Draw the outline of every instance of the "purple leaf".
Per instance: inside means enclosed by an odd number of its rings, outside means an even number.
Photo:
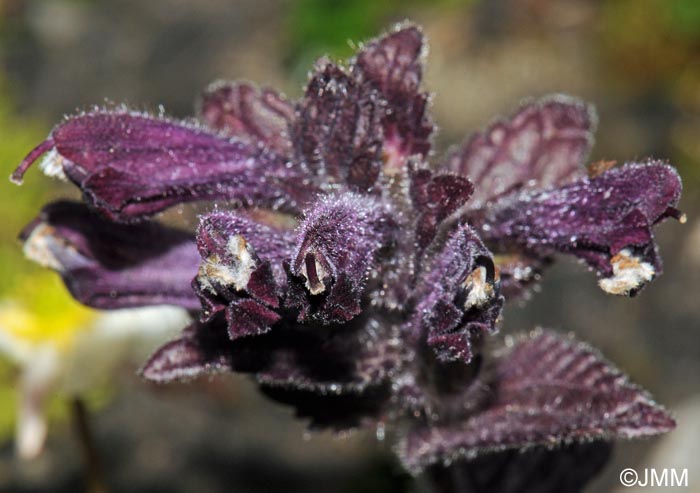
[[[382,130],[380,121],[383,109],[376,93],[366,86],[360,84],[338,67],[323,62],[309,82],[305,95],[299,106],[297,118],[293,127],[293,134],[298,160],[304,163],[313,175],[324,177],[327,186],[337,183],[346,184],[356,191],[363,192],[369,191],[376,183],[382,167]]]
[[[489,333],[493,332],[503,304],[490,252],[485,248],[474,231],[468,225],[461,225],[454,229],[435,253],[430,262],[426,263],[416,289],[418,303],[412,323],[412,332],[428,339],[427,343],[433,348],[441,361],[461,360],[467,363],[472,359],[472,338],[484,332]]]
[[[242,298],[231,302],[226,309],[226,315],[229,337],[233,340],[242,337],[253,336],[263,334],[269,331],[274,324],[280,321],[281,317],[276,311],[255,300]]]
[[[641,389],[629,382],[628,378],[587,345],[547,332],[534,332],[530,337],[517,342],[509,353],[501,355],[492,369],[473,384],[490,388],[491,398],[483,403],[482,409],[457,419],[447,415],[436,423],[417,425],[405,436],[400,447],[400,454],[406,467],[415,472],[429,465],[464,458],[473,458],[492,451],[522,448],[537,445],[553,446],[576,441],[585,442],[597,439],[633,438],[656,435],[674,429],[675,421]]]
[[[195,321],[191,326],[185,329],[181,337],[165,344],[152,355],[140,371],[141,375],[147,380],[156,383],[165,383],[190,380],[201,376],[229,371],[231,367],[229,345],[222,333],[220,324],[214,323],[205,325]]]
[[[394,324],[386,320],[361,317],[342,325],[328,325],[321,327],[292,326],[283,324],[266,334],[251,338],[241,338],[232,343],[232,360],[236,371],[254,374],[258,382],[268,387],[275,387],[293,391],[315,392],[324,395],[359,394],[369,387],[374,387],[385,384],[388,377],[399,365],[401,348],[397,343]]]
[[[143,368],[142,373],[147,379],[158,382],[186,379],[213,372],[233,371],[253,374],[259,383],[270,389],[278,389],[281,398],[285,391],[314,392],[321,395],[360,395],[370,388],[376,389],[386,384],[388,376],[399,366],[401,347],[397,343],[394,325],[384,320],[359,318],[341,326],[326,326],[318,330],[284,324],[267,333],[258,334],[254,337],[241,337],[232,342],[228,336],[228,324],[220,315],[206,323],[196,322],[186,329],[180,338],[161,347]]]
[[[365,389],[361,393],[333,394],[320,394],[316,392],[261,385],[262,392],[268,397],[278,402],[291,406],[295,409],[295,416],[304,419],[309,419],[309,428],[313,430],[330,429],[336,431],[351,430],[360,426],[377,426],[390,397],[390,392],[387,384]]]
[[[264,393],[274,400],[294,407],[297,417],[310,418],[310,429],[328,428],[344,430],[377,422],[388,408],[391,395],[389,378],[400,365],[402,349],[398,343],[394,327],[386,320],[354,320],[342,326],[326,326],[317,331],[287,328],[253,339],[241,339],[235,343],[234,357],[237,371],[254,373]]]
[[[190,309],[198,309],[199,303],[189,285],[197,272],[199,258],[193,237],[188,233],[152,223],[129,225],[111,223],[90,211],[81,203],[63,201],[46,205],[40,214],[21,234],[25,252],[28,257],[59,272],[71,293],[80,302],[96,308],[109,309],[164,304],[178,305]]]
[[[470,203],[472,208],[481,207],[495,198],[507,193],[530,188],[539,189],[562,185],[580,177],[584,170],[583,165],[592,145],[597,118],[592,107],[574,98],[557,95],[527,105],[509,119],[497,121],[484,132],[475,134],[461,148],[453,150],[447,158],[447,168],[468,178],[475,184],[475,192]]]
[[[384,153],[386,162],[384,168],[390,175],[405,167],[407,157],[416,154],[426,157],[431,147],[431,137],[433,130],[433,123],[428,113],[429,95],[420,91],[423,67],[424,47],[423,34],[417,26],[409,25],[399,25],[393,32],[367,43],[359,52],[354,62],[354,74],[361,81],[378,90],[386,101],[388,110],[383,118],[384,136]]]
[[[556,252],[574,255],[584,261],[605,278],[598,283],[605,291],[614,294],[633,295],[661,272],[661,262],[653,236],[651,227],[668,217],[682,218],[680,213],[676,208],[681,190],[680,178],[674,169],[659,162],[651,162],[646,164],[630,164],[610,170],[594,178],[583,178],[569,185],[547,191],[524,192],[498,201],[481,216],[474,214],[470,219],[477,229],[481,228],[482,238],[497,252],[523,251],[537,257],[546,257]]]
[[[270,88],[257,89],[254,85],[246,82],[221,82],[213,83],[203,94],[198,108],[200,117],[208,126],[230,136],[253,143],[261,143],[284,156],[291,155],[292,146],[288,130],[294,119],[294,107],[286,98]]]
[[[608,442],[597,441],[589,443],[574,443],[551,449],[543,447],[532,447],[525,450],[509,450],[485,454],[471,460],[462,460],[448,466],[436,465],[430,467],[426,472],[432,484],[434,493],[452,493],[460,491],[468,491],[472,493],[579,493],[591,479],[601,471],[611,456],[611,446]]]
[[[299,321],[315,320],[324,323],[340,323],[350,320],[360,313],[363,292],[380,249],[390,247],[392,243],[392,230],[394,226],[389,209],[382,203],[369,197],[352,194],[346,194],[336,197],[328,196],[317,202],[306,214],[300,226],[291,264],[288,306],[300,310]]]
[[[177,204],[189,201],[223,199],[235,201],[245,206],[260,206],[295,211],[305,202],[313,189],[301,174],[301,170],[287,165],[286,159],[266,150],[261,146],[222,138],[195,127],[146,115],[119,111],[99,111],[69,118],[55,128],[48,139],[23,161],[13,175],[13,180],[20,183],[24,173],[41,152],[51,149],[47,157],[51,169],[59,169],[82,190],[88,203],[109,218],[119,221],[134,221]]]
[[[439,224],[447,217],[465,204],[475,189],[467,178],[447,173],[435,174],[430,170],[425,168],[411,171],[410,193],[415,208],[419,215],[416,224],[416,241],[419,252],[429,245],[435,236]]]

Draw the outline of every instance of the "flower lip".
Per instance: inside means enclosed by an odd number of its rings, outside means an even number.
[[[285,274],[277,264],[288,257],[291,247],[291,239],[288,231],[263,224],[250,216],[231,211],[215,211],[202,217],[198,228],[197,243],[201,260],[199,272],[191,285],[202,303],[201,322],[210,322],[218,314],[224,312],[230,340],[264,334],[282,318],[277,311],[280,305],[280,287],[286,280]]]
[[[416,287],[417,306],[410,330],[434,349],[440,362],[459,361],[468,365],[474,355],[472,340],[478,338],[482,332],[495,333],[504,299],[500,294],[500,288],[492,258],[474,230],[466,224],[456,226],[433,256],[432,261],[424,263],[420,284]]]
[[[324,323],[347,322],[359,314],[371,271],[378,263],[378,252],[391,244],[395,233],[390,206],[377,198],[351,193],[345,193],[320,199],[307,211],[299,226],[292,260],[287,263],[290,277],[288,284],[291,291],[286,298],[287,307],[298,311],[300,323],[315,319]]]

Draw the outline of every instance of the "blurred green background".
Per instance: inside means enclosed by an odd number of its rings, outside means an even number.
[[[434,93],[433,108],[439,127],[436,155],[501,114],[511,112],[522,99],[554,92],[572,93],[596,104],[601,121],[592,158],[624,161],[650,156],[666,158],[679,169],[685,183],[681,208],[689,215],[687,224],[666,223],[658,229],[666,273],[636,299],[609,298],[596,288],[594,276],[566,260],[553,269],[528,305],[507,307],[504,332],[529,329],[538,324],[573,332],[598,348],[679,415],[679,429],[663,440],[621,445],[612,463],[589,491],[615,491],[620,469],[656,463],[657,467],[680,467],[683,460],[691,460],[690,481],[700,485],[700,466],[691,459],[700,455],[700,302],[700,35],[700,3],[696,0],[471,0],[347,1],[197,0],[0,0],[0,176],[7,176],[24,155],[46,135],[61,115],[104,102],[124,102],[136,108],[157,109],[161,104],[167,113],[181,118],[191,115],[195,96],[212,80],[244,78],[282,89],[289,97],[298,97],[314,59],[325,54],[337,59],[350,55],[355,44],[406,18],[422,24],[431,44],[425,86]],[[112,402],[96,410],[95,422],[98,445],[105,458],[108,482],[115,491],[360,491],[410,491],[415,488],[371,434],[357,433],[350,437],[308,436],[287,410],[263,400],[245,379],[235,377],[153,390],[137,381],[130,366],[113,381],[120,391]],[[27,294],[47,289],[46,303],[36,303],[48,322],[62,317],[59,283],[47,284],[36,267],[24,260],[15,237],[48,197],[74,196],[75,192],[31,171],[23,188],[0,182],[0,298],[31,301]],[[16,369],[0,357],[0,491],[77,491],[81,486],[79,458],[66,420],[57,411],[46,453],[30,464],[14,459],[12,446]]]

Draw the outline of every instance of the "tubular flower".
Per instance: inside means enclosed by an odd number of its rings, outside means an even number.
[[[667,412],[589,347],[544,331],[500,345],[486,344],[497,330],[506,297],[521,295],[557,254],[574,255],[598,273],[603,291],[632,296],[662,272],[652,227],[669,217],[683,218],[677,207],[682,184],[674,168],[656,160],[587,172],[584,166],[597,119],[591,107],[571,97],[555,96],[524,105],[512,118],[498,121],[430,165],[434,127],[428,112],[430,98],[421,85],[425,44],[420,28],[402,24],[389,33],[364,45],[346,67],[320,59],[300,100],[292,101],[271,89],[235,82],[216,82],[200,97],[198,123],[185,123],[121,109],[93,111],[65,118],[17,169],[15,181],[45,152],[41,168],[70,181],[81,189],[86,204],[51,203],[21,235],[28,255],[59,272],[78,301],[103,309],[170,303],[197,312],[197,319],[179,337],[159,349],[141,369],[145,379],[162,382],[230,371],[251,374],[269,397],[291,405],[316,428],[395,424],[400,458],[410,472],[428,471],[440,480],[439,469],[460,458],[466,468],[489,463],[494,470],[520,469],[533,481],[562,457],[599,458],[570,481],[537,479],[556,488],[580,486],[601,466],[601,456],[576,443],[660,434],[675,426]],[[160,225],[152,216],[178,203],[216,200],[220,205],[202,215],[195,234]],[[477,486],[496,492],[496,476],[484,477]],[[529,459],[510,451],[530,447]]]

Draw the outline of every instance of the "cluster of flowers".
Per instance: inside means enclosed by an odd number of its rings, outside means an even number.
[[[425,43],[420,28],[402,24],[384,36],[365,44],[346,66],[320,59],[300,100],[293,102],[271,89],[259,89],[248,83],[216,83],[202,95],[197,123],[176,121],[123,109],[99,109],[65,118],[19,167],[12,178],[19,182],[27,168],[45,152],[41,166],[48,174],[64,177],[81,189],[85,203],[60,202],[47,205],[22,236],[28,256],[59,272],[76,300],[101,309],[169,304],[187,308],[197,319],[180,337],[160,348],[142,368],[144,378],[158,383],[229,371],[252,374],[266,395],[292,406],[315,427],[391,426],[401,462],[414,474],[430,468],[439,483],[443,467],[461,458],[462,467],[479,466],[468,475],[475,486],[498,492],[501,483],[546,481],[556,492],[577,487],[602,465],[609,440],[659,434],[675,426],[670,415],[594,350],[570,338],[542,330],[496,342],[494,337],[505,299],[519,298],[536,282],[556,254],[573,255],[599,274],[599,287],[612,294],[634,295],[662,271],[651,228],[668,217],[683,219],[676,207],[682,187],[677,171],[662,162],[585,165],[597,119],[590,105],[559,94],[525,105],[510,118],[497,121],[429,166],[434,125],[428,112],[430,97],[421,87]],[[167,208],[190,201],[217,201],[217,208],[201,216],[196,233],[175,229],[149,219]],[[577,468],[549,467],[566,459]],[[529,447],[530,454],[512,453]]]

